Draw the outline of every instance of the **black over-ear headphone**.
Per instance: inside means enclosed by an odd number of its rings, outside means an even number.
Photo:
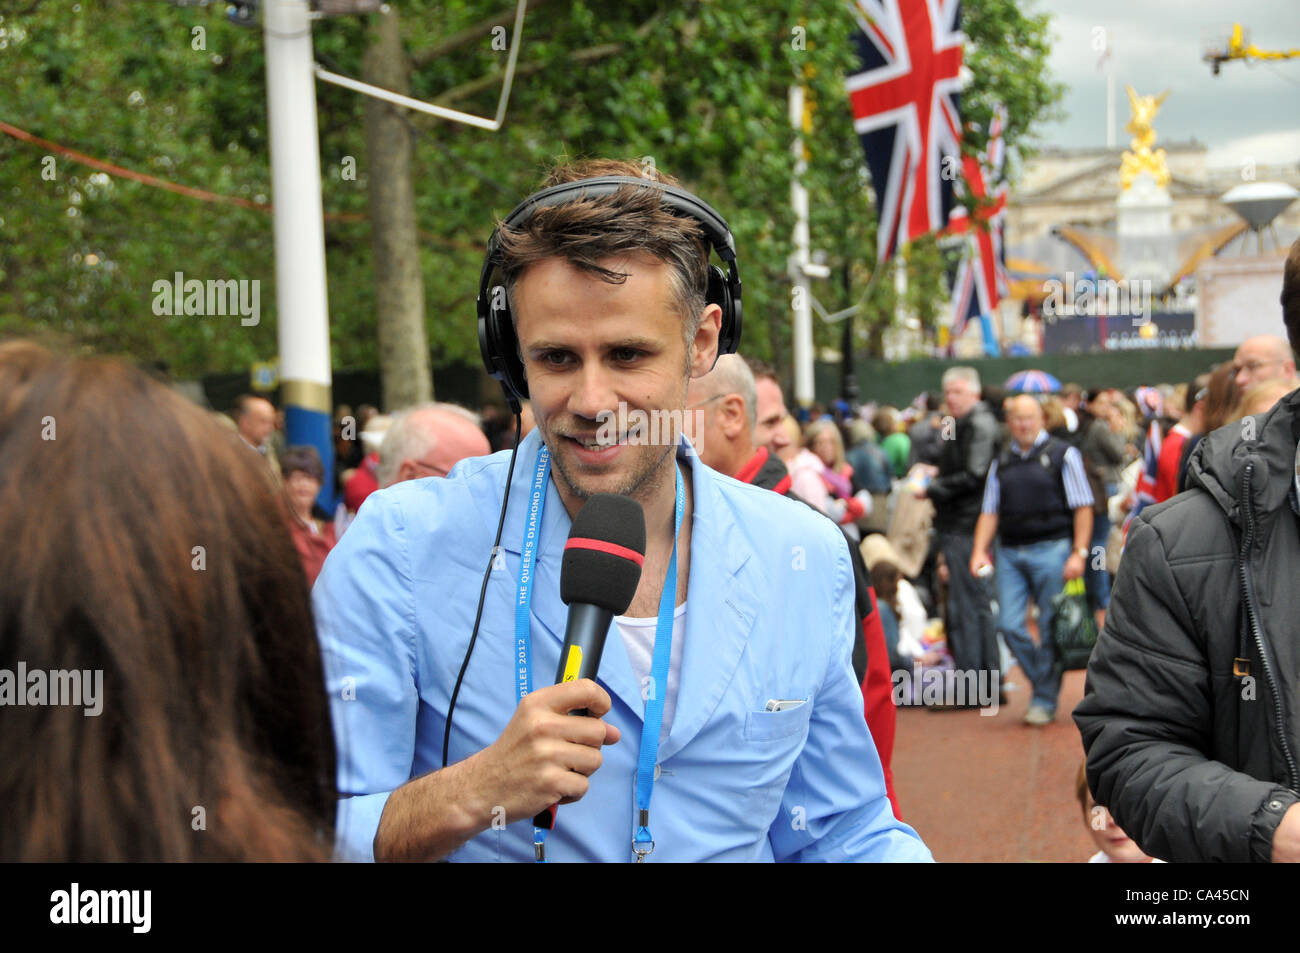
[[[708,265],[706,303],[719,305],[722,312],[717,354],[735,353],[738,348],[742,325],[741,284],[736,258],[734,241],[726,221],[709,205],[685,190],[649,179],[626,176],[603,176],[565,183],[542,190],[524,200],[504,220],[502,227],[515,227],[529,218],[538,208],[554,206],[567,202],[610,195],[627,186],[653,188],[661,193],[663,205],[673,212],[697,221],[702,227],[709,245],[728,266],[726,275],[715,264]],[[512,412],[520,412],[520,403],[529,393],[509,304],[503,287],[492,287],[490,283],[501,262],[498,228],[489,240],[477,298],[478,329],[481,354],[489,374],[500,382]]]

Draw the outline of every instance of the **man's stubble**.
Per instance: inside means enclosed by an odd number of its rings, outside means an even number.
[[[663,452],[643,466],[628,474],[627,478],[622,484],[611,490],[604,490],[599,492],[612,492],[645,502],[662,486],[662,476],[665,458],[674,453],[676,446],[669,444],[662,448]],[[593,491],[582,486],[568,470],[563,455],[552,454],[552,459],[557,474],[575,498],[585,500],[593,495]]]

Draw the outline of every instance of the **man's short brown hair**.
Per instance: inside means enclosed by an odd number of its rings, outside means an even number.
[[[1300,237],[1292,246],[1285,262],[1281,298],[1283,317],[1292,351],[1300,355]]]
[[[612,284],[623,284],[628,275],[602,266],[599,262],[640,251],[672,266],[671,275],[674,304],[683,317],[688,347],[698,328],[706,304],[708,253],[704,230],[694,219],[677,215],[662,204],[659,190],[629,185],[610,195],[580,199],[538,209],[517,227],[499,226],[498,238],[502,277],[514,315],[514,286],[527,266],[551,258],[559,258]],[[677,181],[653,168],[616,160],[591,159],[557,165],[548,175],[541,188],[602,176],[627,176],[677,186]]]
[[[769,363],[760,359],[747,356],[744,359],[754,377],[755,381],[770,380],[780,387],[781,383],[774,367]]]

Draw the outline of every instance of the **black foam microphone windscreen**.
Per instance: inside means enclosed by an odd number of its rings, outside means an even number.
[[[639,583],[646,542],[644,514],[640,504],[628,497],[615,494],[597,494],[590,497],[575,517],[562,559],[561,576],[561,597],[567,605],[588,604],[597,606],[616,614],[624,613],[632,601]]]
[[[606,636],[615,615],[625,613],[639,585],[646,544],[645,520],[641,505],[628,497],[615,494],[597,494],[590,497],[574,518],[562,559],[560,583],[562,599],[570,608],[555,680],[557,684],[597,676]],[[534,825],[548,830],[554,827],[556,809],[554,805],[535,816]],[[589,715],[584,708],[573,714]]]

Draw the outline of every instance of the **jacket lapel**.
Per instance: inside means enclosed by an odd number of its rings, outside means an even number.
[[[658,755],[662,762],[685,747],[704,726],[721,701],[736,672],[759,611],[758,593],[766,587],[760,569],[736,524],[730,508],[719,491],[714,472],[705,467],[687,442],[677,451],[684,475],[690,475],[694,492],[690,571],[681,675],[673,723]]]

